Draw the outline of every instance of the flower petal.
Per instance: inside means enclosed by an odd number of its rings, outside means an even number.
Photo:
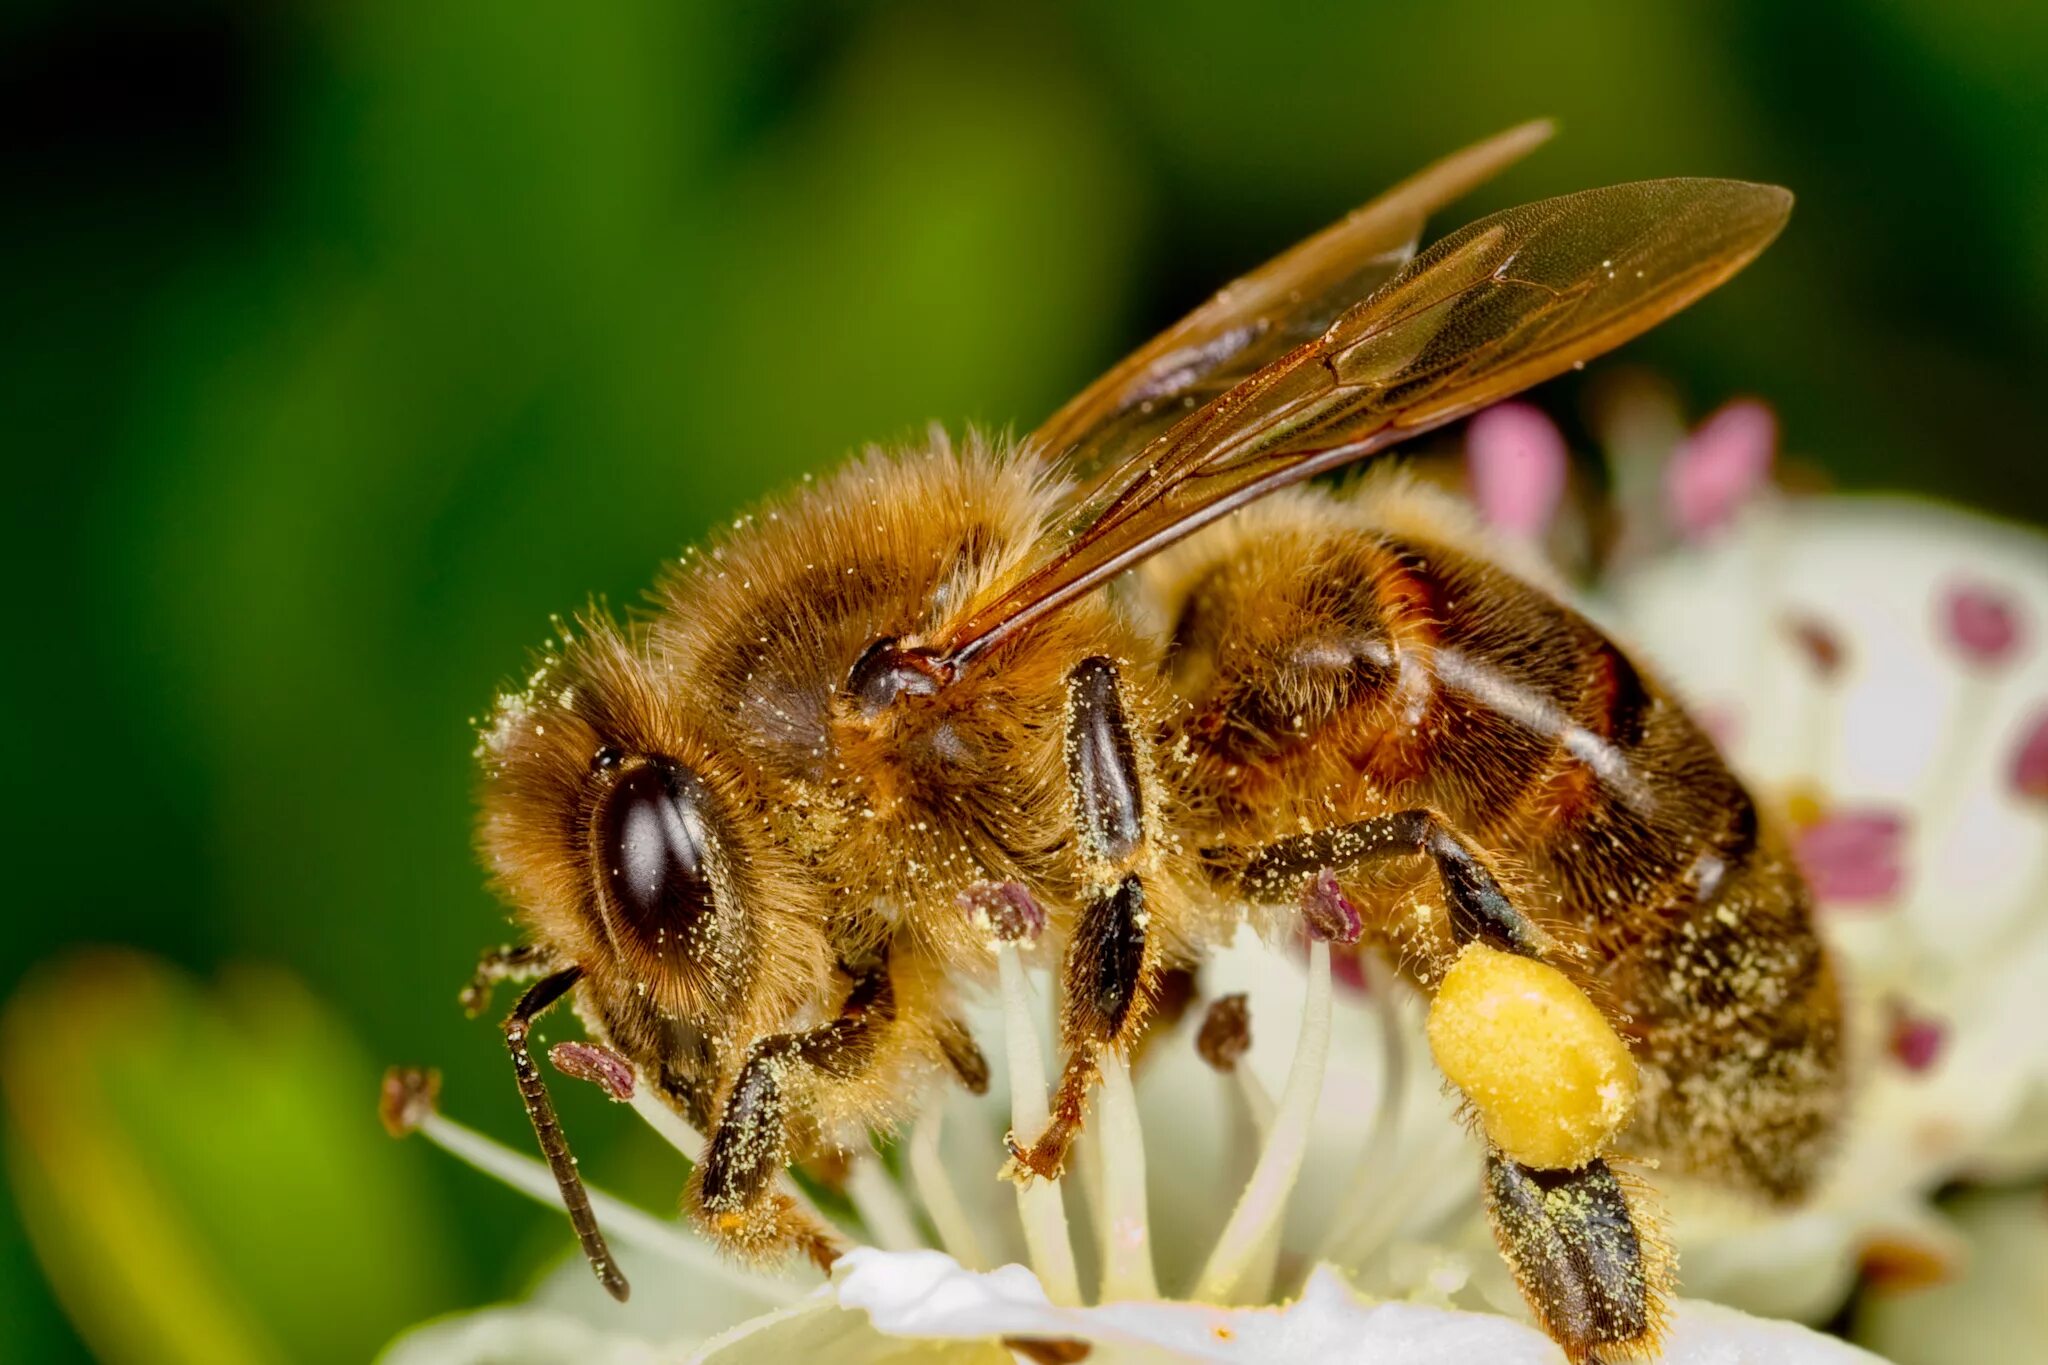
[[[1569,460],[1564,438],[1547,415],[1529,403],[1507,402],[1490,407],[1472,419],[1466,435],[1467,469],[1472,498],[1489,525],[1531,541],[1542,536],[1558,507],[1565,485]]]
[[[892,1253],[863,1249],[844,1256],[833,1278],[841,1305],[865,1309],[877,1330],[902,1337],[952,1339],[1016,1336],[1088,1342],[1101,1365],[1132,1358],[1225,1362],[1309,1360],[1377,1365],[1458,1365],[1480,1359],[1499,1365],[1558,1365],[1564,1356],[1557,1346],[1533,1328],[1500,1316],[1401,1302],[1374,1302],[1355,1293],[1332,1268],[1317,1267],[1294,1303],[1278,1308],[1233,1309],[1185,1302],[1122,1302],[1087,1308],[1055,1307],[1021,1265],[986,1273],[968,1272],[940,1252]],[[1793,1324],[1765,1321],[1709,1304],[1682,1301],[1675,1310],[1663,1358],[1672,1365],[1843,1365],[1874,1360],[1864,1351]]]
[[[378,1365],[555,1365],[572,1359],[582,1365],[654,1365],[675,1360],[677,1352],[633,1335],[608,1332],[577,1316],[534,1306],[505,1306],[435,1320],[413,1328],[396,1340],[378,1357]]]
[[[1776,452],[1776,418],[1768,406],[1754,400],[1740,400],[1727,404],[1704,420],[1674,453],[1666,470],[1667,511],[1685,538],[1699,540],[1730,523],[1745,502],[1764,487]]]
[[[1298,1301],[1283,1308],[1234,1309],[1184,1302],[1119,1302],[1091,1308],[1055,1307],[1023,1266],[1010,1266],[983,1274],[966,1271],[940,1252],[887,1253],[862,1248],[843,1257],[834,1276],[841,1304],[866,1310],[877,1329],[898,1336],[949,1339],[1016,1336],[1087,1341],[1098,1349],[1090,1361],[1110,1362],[1130,1353],[1197,1361],[1353,1360],[1381,1365],[1410,1365],[1483,1359],[1501,1365],[1557,1365],[1558,1348],[1532,1328],[1492,1315],[1464,1313],[1406,1303],[1368,1304],[1325,1267],[1313,1274]]]

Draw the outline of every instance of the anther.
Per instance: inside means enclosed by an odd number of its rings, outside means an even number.
[[[1357,908],[1342,891],[1333,872],[1327,867],[1318,870],[1308,883],[1303,893],[1302,904],[1305,925],[1311,937],[1320,941],[1345,944],[1356,943],[1363,931],[1363,919]]]
[[[606,1046],[574,1041],[556,1043],[550,1050],[550,1059],[556,1068],[569,1077],[594,1083],[615,1101],[631,1101],[635,1091],[635,1077],[632,1065],[622,1054]]]
[[[380,1089],[379,1116],[387,1132],[394,1138],[402,1138],[414,1132],[437,1110],[441,1081],[440,1073],[434,1069],[393,1066],[385,1072]]]
[[[978,881],[960,893],[958,903],[969,916],[983,924],[998,942],[1029,944],[1035,942],[1046,926],[1046,912],[1027,888],[1015,881]]]
[[[1214,1070],[1227,1074],[1234,1071],[1239,1060],[1250,1046],[1251,1038],[1247,994],[1240,992],[1220,997],[1209,1006],[1198,1034],[1196,1044],[1199,1055]]]

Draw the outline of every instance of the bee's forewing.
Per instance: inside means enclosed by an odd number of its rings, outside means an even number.
[[[1487,217],[1437,242],[1327,326],[1171,427],[1113,469],[1055,526],[1016,576],[990,593],[942,642],[943,651],[957,663],[1209,522],[1278,488],[1357,460],[1521,390],[1628,340],[1708,292],[1748,263],[1777,235],[1790,211],[1791,194],[1777,187],[1728,180],[1676,179],[1622,185],[1550,199]]]
[[[1337,222],[1222,289],[1195,310],[1127,357],[1060,409],[1033,434],[1029,445],[1080,488],[1178,421],[1291,349],[1323,333],[1339,315],[1378,288],[1411,258],[1427,215],[1495,175],[1551,136],[1552,124],[1538,120],[1507,130],[1438,161]]]

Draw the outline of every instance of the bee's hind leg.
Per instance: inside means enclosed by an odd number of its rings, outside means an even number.
[[[1577,1363],[1640,1354],[1655,1347],[1661,1325],[1661,1293],[1669,1259],[1653,1233],[1644,1232],[1629,1192],[1602,1158],[1571,1170],[1541,1170],[1521,1165],[1490,1148],[1485,1169],[1485,1205],[1495,1240],[1523,1295],[1546,1333]]]
[[[1489,1138],[1484,1198],[1495,1239],[1535,1317],[1577,1365],[1650,1351],[1656,1347],[1671,1264],[1654,1234],[1654,1214],[1645,1190],[1626,1188],[1604,1159],[1610,1142],[1631,1117],[1636,1091],[1635,1065],[1624,1041],[1567,970],[1571,964],[1536,923],[1509,899],[1484,855],[1432,810],[1416,809],[1291,837],[1248,852],[1219,849],[1210,861],[1254,898],[1272,904],[1334,888],[1333,875],[1395,857],[1429,857],[1442,884],[1447,924],[1438,934],[1407,937],[1426,957],[1421,974],[1431,996],[1430,1045],[1441,1070],[1463,1091]]]
[[[830,1233],[773,1184],[789,1163],[788,1123],[792,1102],[812,1078],[804,1072],[841,1080],[857,1079],[878,1057],[882,1035],[897,1019],[895,989],[885,966],[877,965],[860,972],[838,1017],[808,1030],[770,1035],[755,1041],[729,1091],[705,1157],[693,1174],[685,1200],[702,1228],[726,1249],[749,1259],[770,1259],[792,1250],[800,1251],[824,1269],[840,1250]]]

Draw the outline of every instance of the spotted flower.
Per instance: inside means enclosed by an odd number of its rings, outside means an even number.
[[[1833,1317],[1859,1280],[1880,1300],[1971,1274],[1965,1241],[1931,1197],[1953,1181],[2039,1179],[2048,1165],[2048,839],[2048,639],[2048,542],[2019,527],[1912,498],[1784,496],[1772,487],[1776,424],[1761,403],[1732,403],[1687,434],[1663,392],[1640,381],[1615,396],[1606,423],[1626,520],[1601,598],[1616,629],[1667,670],[1765,801],[1789,822],[1845,987],[1857,1085],[1840,1147],[1821,1190],[1799,1212],[1771,1217],[1666,1180],[1687,1289],[1760,1312],[1815,1321]],[[1474,465],[1520,461],[1534,437],[1508,452],[1474,423]],[[1497,524],[1526,526],[1524,509],[1509,508]]]
[[[1621,524],[1587,604],[1687,697],[1795,840],[1844,981],[1857,1086],[1838,1152],[1811,1202],[1774,1214],[1660,1173],[1686,1294],[1673,1311],[1666,1359],[1763,1362],[1870,1359],[1854,1347],[1777,1319],[1829,1320],[1860,1283],[1872,1341],[1888,1344],[1931,1331],[1906,1291],[1935,1281],[1957,1286],[1973,1223],[1938,1212],[1931,1196],[1956,1179],[2023,1179],[2048,1166],[2048,871],[2048,649],[2035,643],[2048,602],[2048,549],[2031,533],[1912,500],[1786,496],[1773,485],[1776,421],[1762,403],[1735,402],[1687,432],[1654,390],[1633,390],[1608,413]],[[597,1196],[599,1212],[645,1290],[623,1309],[603,1297],[580,1264],[565,1264],[530,1300],[421,1326],[392,1345],[391,1365],[462,1361],[835,1359],[1558,1361],[1558,1349],[1534,1329],[1490,1240],[1477,1195],[1478,1148],[1428,1061],[1419,1002],[1374,962],[1332,957],[1326,943],[1267,945],[1247,932],[1204,967],[1205,1005],[1147,1041],[1134,1072],[1111,1064],[1069,1180],[1018,1190],[996,1178],[1004,1128],[1028,1134],[1046,1121],[1047,960],[1026,940],[999,945],[1000,989],[976,1031],[1005,1040],[989,1099],[943,1095],[891,1151],[854,1153],[845,1170],[847,1252],[829,1275],[744,1269],[722,1261],[679,1223]],[[1571,526],[1566,443],[1536,408],[1506,403],[1474,420],[1466,455],[1470,491],[1511,554],[1588,562],[1586,525]],[[443,1117],[426,1076],[401,1072],[388,1083],[387,1116],[545,1201],[555,1198],[546,1170]],[[692,1158],[702,1142],[628,1073],[608,1076],[568,1044],[567,1070],[599,1079]]]
[[[1714,722],[1731,760],[1790,825],[1846,988],[1855,1079],[1852,1106],[1828,1179],[1802,1211],[1770,1218],[1670,1184],[1687,1289],[1770,1314],[1818,1321],[1835,1314],[1860,1276],[1879,1294],[1897,1294],[1964,1273],[1964,1243],[1930,1198],[1951,1181],[2040,1177],[2048,1162],[2048,821],[2048,543],[2023,528],[1924,501],[1895,497],[1788,497],[1770,489],[1770,423],[1735,424],[1726,409],[1683,443],[1671,464],[1718,464],[1718,475],[1666,480],[1662,548],[1639,556],[1605,586],[1612,617]]]

